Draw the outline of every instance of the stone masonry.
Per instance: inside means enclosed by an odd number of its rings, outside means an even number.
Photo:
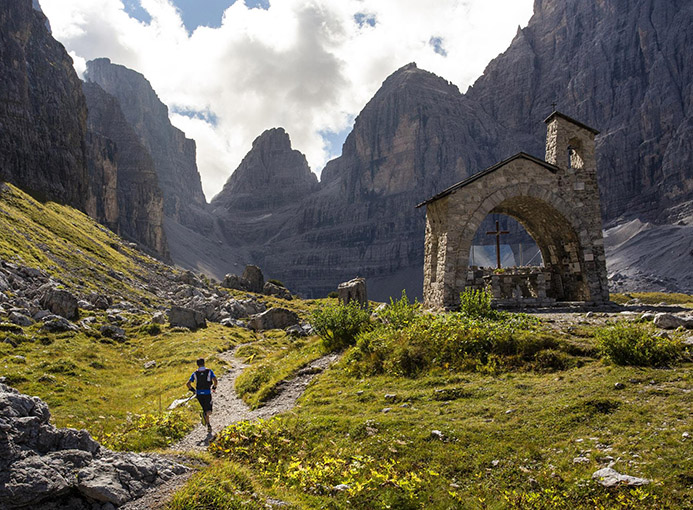
[[[472,240],[481,223],[489,213],[505,214],[518,220],[535,240],[541,251],[545,266],[542,277],[533,276],[535,282],[526,284],[525,288],[538,288],[539,280],[543,280],[541,301],[575,301],[602,303],[609,299],[600,210],[600,200],[596,174],[595,141],[597,131],[559,112],[555,112],[547,118],[546,161],[520,153],[470,177],[419,205],[427,207],[424,273],[424,302],[427,307],[452,309],[459,305],[459,294],[468,286],[475,287],[469,279],[468,259]],[[524,298],[536,299],[538,295]]]

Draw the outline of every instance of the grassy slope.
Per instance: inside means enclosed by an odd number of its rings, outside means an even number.
[[[188,373],[193,371],[197,357],[211,358],[210,366],[224,372],[214,354],[236,343],[244,343],[255,338],[251,333],[235,329],[231,330],[212,324],[206,329],[191,333],[162,326],[160,334],[152,335],[139,330],[162,301],[146,288],[153,276],[174,277],[178,272],[133,248],[115,235],[80,212],[59,204],[38,202],[13,186],[5,185],[0,192],[0,258],[44,270],[77,293],[104,292],[116,298],[130,300],[147,312],[139,315],[122,313],[128,341],[121,344],[99,337],[98,326],[108,322],[104,312],[81,310],[81,318],[95,316],[96,322],[88,336],[86,332],[53,334],[40,331],[40,323],[23,329],[22,342],[16,347],[0,342],[0,374],[21,391],[40,396],[49,404],[55,425],[85,428],[98,437],[122,427],[128,420],[128,414],[158,412],[160,399],[164,408],[173,400],[187,394],[184,385]],[[143,364],[151,359],[157,362],[156,368],[144,371]],[[160,444],[154,441],[130,445],[138,448]],[[191,410],[184,419],[189,423]]]
[[[173,274],[169,267],[130,247],[109,230],[95,222],[80,211],[51,202],[41,204],[12,185],[2,184],[0,191],[0,258],[27,266],[42,269],[74,289],[87,293],[106,289],[110,292],[137,301],[142,297],[156,300],[156,296],[138,288],[146,283],[150,271]],[[129,283],[124,282],[119,274],[128,276],[133,280]]]

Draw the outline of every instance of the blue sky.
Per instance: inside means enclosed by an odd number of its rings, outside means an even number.
[[[217,28],[221,26],[223,12],[235,2],[234,0],[174,0],[172,3],[178,8],[181,13],[183,21],[187,30],[191,33],[196,28],[200,26],[206,26],[212,28]],[[146,23],[151,22],[151,17],[147,11],[142,7],[139,0],[124,0],[125,10],[133,17]],[[249,8],[260,8],[265,9],[269,8],[269,0],[246,0],[245,3]]]

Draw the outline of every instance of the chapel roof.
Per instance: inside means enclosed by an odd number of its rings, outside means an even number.
[[[523,152],[520,152],[486,169],[472,175],[466,179],[455,184],[427,200],[417,205],[417,208],[427,205],[455,192],[460,189],[478,180],[508,164],[518,159],[526,159],[547,169],[553,173],[555,173],[559,170],[557,166]]]

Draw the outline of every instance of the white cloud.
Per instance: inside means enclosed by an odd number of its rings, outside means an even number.
[[[479,76],[488,62],[507,47],[519,24],[525,24],[531,14],[532,0],[439,0],[432,2],[409,0],[273,0],[268,10],[247,8],[242,1],[237,1],[225,11],[220,28],[199,27],[191,35],[184,27],[180,13],[169,0],[140,0],[152,18],[148,25],[128,16],[121,0],[41,0],[41,4],[52,25],[54,36],[66,46],[81,73],[87,60],[103,56],[143,73],[172,112],[171,121],[198,142],[198,164],[208,199],[217,193],[251,146],[253,139],[266,129],[282,125],[290,134],[294,147],[305,153],[314,171],[318,172],[333,155],[320,133],[344,131],[387,76],[406,63],[416,61],[419,67],[443,76],[464,90]],[[217,122],[187,117],[177,112],[210,112]]]

